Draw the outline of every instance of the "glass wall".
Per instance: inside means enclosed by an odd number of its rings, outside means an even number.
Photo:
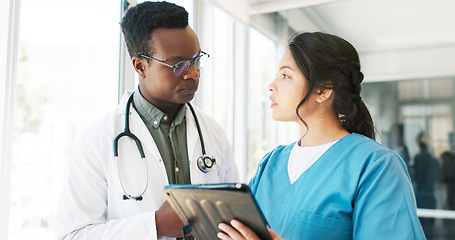
[[[103,116],[114,107],[117,101],[119,37],[119,27],[120,5],[106,0],[92,2],[47,0],[43,1],[22,0],[19,50],[17,71],[16,104],[15,108],[13,141],[10,204],[9,239],[52,239],[55,211],[68,158],[74,142],[85,129]]]
[[[455,176],[454,111],[455,107],[454,88],[454,78],[441,78],[437,79],[419,79],[413,80],[367,83],[363,83],[363,97],[371,112],[382,143],[400,154],[407,164],[415,191],[418,208],[429,209],[446,209],[455,210]],[[448,220],[429,218],[420,218],[428,239],[455,239],[455,226],[453,220]]]

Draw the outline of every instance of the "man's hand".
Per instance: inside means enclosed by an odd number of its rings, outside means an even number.
[[[158,238],[163,236],[172,237],[182,237],[182,230],[185,225],[178,216],[167,201],[162,204],[162,205],[155,213],[155,217],[157,234]]]

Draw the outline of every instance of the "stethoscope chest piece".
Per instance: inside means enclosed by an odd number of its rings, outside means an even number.
[[[197,163],[198,167],[201,171],[205,173],[209,172],[212,167],[216,164],[216,160],[206,155],[203,155],[197,159]]]

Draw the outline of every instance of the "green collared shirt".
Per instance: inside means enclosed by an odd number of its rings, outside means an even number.
[[[144,98],[138,89],[136,89],[133,98],[135,108],[144,122],[152,136],[159,151],[166,169],[169,182],[169,184],[189,184],[191,183],[188,157],[185,114],[186,114],[186,105],[183,105],[177,114],[173,122],[168,122],[168,116]]]

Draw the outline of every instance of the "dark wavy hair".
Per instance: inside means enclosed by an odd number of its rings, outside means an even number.
[[[130,57],[138,56],[141,54],[153,54],[152,44],[148,44],[152,38],[152,34],[155,29],[162,28],[178,28],[185,29],[188,25],[188,12],[182,7],[172,3],[164,2],[144,2],[128,9],[120,24]]]
[[[332,106],[343,128],[350,133],[358,133],[366,136],[375,139],[375,130],[371,116],[365,104],[360,97],[361,87],[361,83],[364,77],[360,69],[360,63],[358,54],[355,48],[347,41],[337,36],[330,34],[318,32],[311,33],[300,33],[295,35],[289,40],[288,47],[297,65],[307,80],[308,90],[296,109],[297,114],[302,122],[308,127],[307,123],[302,118],[299,114],[299,110],[308,99],[311,93],[319,89],[332,89],[334,94],[334,100]]]

